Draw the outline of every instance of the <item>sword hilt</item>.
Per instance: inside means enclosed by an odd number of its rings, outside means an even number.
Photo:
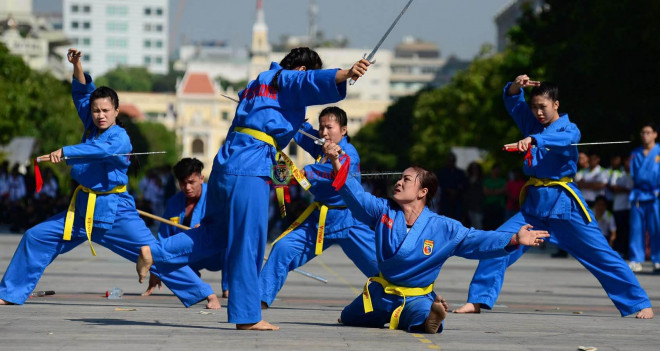
[[[357,80],[360,77],[358,77],[353,78],[352,76],[349,80],[349,85],[354,85]],[[371,61],[370,59],[369,61],[369,56],[367,56],[367,53],[364,53],[363,58],[367,60],[371,64],[373,64],[377,61],[375,60]]]

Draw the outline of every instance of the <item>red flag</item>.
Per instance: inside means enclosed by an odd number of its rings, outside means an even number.
[[[342,156],[341,155],[340,160],[345,159],[345,160],[341,167],[335,176],[335,180],[333,181],[332,185],[335,189],[337,191],[344,185],[347,179],[348,173],[350,166],[350,157],[346,154]]]
[[[41,189],[42,188],[43,182],[40,170],[38,166],[38,162],[36,158],[35,158],[33,163],[34,165],[35,180],[36,186],[36,192],[39,193]]]

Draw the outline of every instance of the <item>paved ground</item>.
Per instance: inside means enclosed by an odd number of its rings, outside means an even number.
[[[35,290],[55,290],[57,295],[33,298],[23,306],[0,306],[0,350],[208,350],[244,350],[255,349],[278,350],[429,350],[577,350],[578,346],[593,346],[600,350],[658,350],[660,343],[660,318],[648,321],[621,318],[595,279],[573,259],[552,259],[544,252],[529,253],[509,270],[502,294],[495,309],[478,315],[448,315],[443,334],[433,335],[410,334],[400,331],[344,327],[335,323],[342,308],[356,296],[365,280],[339,249],[332,248],[302,269],[329,279],[326,286],[294,272],[271,309],[264,313],[265,319],[281,327],[279,332],[254,332],[238,331],[228,322],[225,310],[208,312],[201,303],[186,310],[166,288],[153,297],[141,297],[144,286],[138,285],[133,264],[96,245],[98,257],[92,257],[86,244],[71,252],[58,258],[47,270]],[[447,262],[436,283],[436,290],[448,299],[453,309],[466,299],[468,285],[477,262],[453,257]],[[0,273],[5,271],[21,235],[0,234]],[[656,305],[660,302],[660,275],[652,275],[649,264],[638,277]],[[106,300],[105,291],[117,286],[126,292],[122,300]],[[220,286],[220,273],[204,272],[203,277],[217,290]]]

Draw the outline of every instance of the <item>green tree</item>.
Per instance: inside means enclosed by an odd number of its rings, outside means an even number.
[[[102,76],[95,78],[95,82],[96,86],[107,86],[119,91],[124,91],[143,92],[152,91],[154,84],[154,80],[151,73],[144,67],[139,67],[119,66],[114,69],[107,72]]]

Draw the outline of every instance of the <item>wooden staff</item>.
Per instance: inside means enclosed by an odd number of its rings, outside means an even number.
[[[172,221],[166,219],[152,214],[141,210],[137,209],[138,213],[141,215],[163,223],[185,230],[191,229],[190,227],[176,223]],[[297,268],[293,270],[296,271],[295,272],[321,282],[327,284],[327,279],[302,270]],[[267,261],[267,257],[263,259]]]

